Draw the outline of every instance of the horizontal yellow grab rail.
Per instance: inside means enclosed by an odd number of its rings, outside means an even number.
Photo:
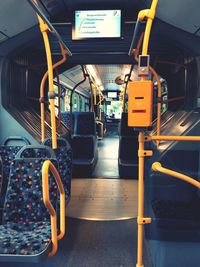
[[[145,141],[149,141],[153,140],[160,141],[200,141],[200,136],[145,136]]]
[[[192,178],[188,176],[175,171],[173,171],[169,169],[162,167],[162,165],[158,162],[154,162],[152,165],[152,170],[160,172],[174,177],[184,181],[191,184],[196,187],[200,189],[200,182],[199,182]]]
[[[63,237],[65,233],[65,194],[62,182],[59,174],[57,170],[50,160],[46,160],[43,165],[42,168],[42,183],[43,197],[43,201],[50,214],[51,220],[51,227],[52,245],[52,249],[50,253],[49,252],[49,256],[54,256],[57,251],[57,241]],[[50,200],[49,193],[49,169],[53,175],[59,190],[60,196],[60,233],[57,237],[57,217],[56,212]]]

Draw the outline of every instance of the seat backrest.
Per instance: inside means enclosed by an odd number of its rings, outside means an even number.
[[[70,128],[70,112],[62,112],[61,115],[61,119],[64,124],[69,128]],[[74,129],[74,116],[72,112],[72,117],[73,127]],[[73,134],[73,130],[72,128],[72,132]]]
[[[119,158],[123,160],[133,160],[137,162],[138,160],[138,142],[136,137],[132,137],[124,136],[122,137],[120,137],[119,146]]]
[[[74,133],[76,135],[92,135],[96,136],[96,127],[95,116],[94,112],[75,112],[74,114],[75,118]]]
[[[0,190],[1,188],[0,195],[0,209],[1,207],[2,209],[5,198],[10,170],[10,165],[12,161],[15,157],[16,155],[23,146],[24,145],[29,145],[30,143],[26,138],[19,136],[9,136],[4,140],[3,145],[0,146],[0,154],[2,162],[2,174],[0,177]],[[21,145],[16,145],[16,144],[20,144]]]
[[[3,217],[3,224],[8,222],[17,223],[23,222],[27,223],[32,222],[45,221],[49,220],[49,214],[43,202],[42,193],[42,172],[41,172],[43,164],[46,159],[30,158],[22,158],[13,160],[11,164],[9,181],[7,191],[4,208]],[[57,187],[54,179],[50,173],[49,177],[49,181],[50,189],[49,187],[50,197],[51,201],[54,207],[56,207],[57,195]],[[51,159],[52,163],[56,166],[57,164],[56,160]]]
[[[123,112],[122,114],[120,123],[119,128],[119,135],[122,136],[138,136],[138,132],[133,130],[135,129],[132,127],[128,127],[128,113]]]
[[[5,198],[9,176],[10,170],[10,165],[11,163],[14,159],[17,153],[22,147],[20,146],[0,146],[0,153],[2,161],[2,176],[0,176],[1,191],[0,192],[0,207],[2,208]]]
[[[88,136],[73,136],[72,140],[73,154],[73,158],[76,159],[90,159],[95,157],[96,147],[97,146],[96,143],[97,142],[94,136],[90,135],[86,135]]]

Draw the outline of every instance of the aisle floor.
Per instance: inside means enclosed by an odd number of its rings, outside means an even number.
[[[67,209],[67,214],[69,217],[85,219],[94,220],[102,220],[106,221],[113,220],[120,220],[133,218],[137,218],[137,190],[138,180],[108,179],[72,179],[72,194],[71,199],[69,205]]]
[[[27,263],[0,263],[0,267],[74,267],[134,267],[136,263],[137,241],[137,224],[136,219],[109,222],[101,221],[100,222],[74,219],[68,218],[66,227],[67,233],[65,237],[59,243],[58,251],[56,256],[47,258],[44,262],[35,264]],[[150,254],[145,243],[144,252],[144,263],[145,267],[152,267],[150,260]]]
[[[102,178],[100,177],[111,178],[119,178],[118,167],[118,153],[119,141],[119,137],[117,136],[114,136],[110,137],[106,137],[102,140],[98,142],[98,151],[99,155],[97,163],[92,176],[96,178]]]

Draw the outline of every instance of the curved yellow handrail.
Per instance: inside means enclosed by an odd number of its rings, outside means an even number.
[[[58,248],[57,241],[59,240],[64,236],[65,232],[65,194],[63,185],[60,177],[58,172],[55,167],[50,160],[46,160],[43,164],[42,169],[42,183],[43,197],[43,201],[45,206],[48,210],[50,214],[51,220],[51,227],[52,245],[52,249],[48,256],[54,256],[57,251],[57,246]],[[50,200],[49,191],[49,170],[50,170],[54,177],[60,193],[60,232],[58,236],[57,234],[57,217],[56,212]]]
[[[44,93],[45,83],[48,76],[48,70],[47,70],[44,75],[41,82],[40,89],[40,100],[41,118],[41,141],[43,142],[45,138],[46,133],[45,132],[45,111],[44,98]],[[59,43],[60,45],[62,55],[62,59],[55,63],[52,67],[53,70],[64,63],[67,59],[67,53],[65,49],[63,47],[61,43]]]
[[[42,34],[44,42],[46,54],[48,70],[49,86],[49,93],[51,96],[49,100],[50,104],[51,118],[52,136],[52,148],[55,149],[57,148],[56,129],[55,111],[54,100],[54,94],[53,75],[53,71],[52,62],[51,51],[48,36],[47,32],[49,31],[49,28],[39,15],[37,15],[40,26],[40,30]],[[41,115],[44,116],[44,115],[45,114]]]
[[[174,177],[184,181],[200,189],[200,182],[199,182],[196,180],[188,176],[172,170],[162,167],[162,165],[158,162],[154,162],[152,165],[152,170],[155,171],[163,173]]]

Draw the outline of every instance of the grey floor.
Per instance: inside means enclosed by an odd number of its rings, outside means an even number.
[[[56,256],[46,259],[44,262],[36,264],[24,263],[0,263],[0,267],[78,267],[132,267],[136,265],[137,237],[137,226],[136,219],[122,221],[102,222],[90,221],[75,219],[67,219],[67,230],[68,232],[63,240],[59,241],[59,248]],[[144,261],[145,267],[152,267],[148,251],[145,245],[144,254]]]
[[[138,180],[118,179],[73,179],[72,182],[71,195],[71,199],[66,211],[68,217],[91,220],[100,221],[105,221],[122,220],[136,218],[137,216],[137,204]]]
[[[118,167],[118,153],[119,141],[119,137],[117,136],[109,136],[102,139],[104,140],[98,141],[99,158],[93,173],[93,177],[98,178],[104,177],[105,178],[119,178]]]

